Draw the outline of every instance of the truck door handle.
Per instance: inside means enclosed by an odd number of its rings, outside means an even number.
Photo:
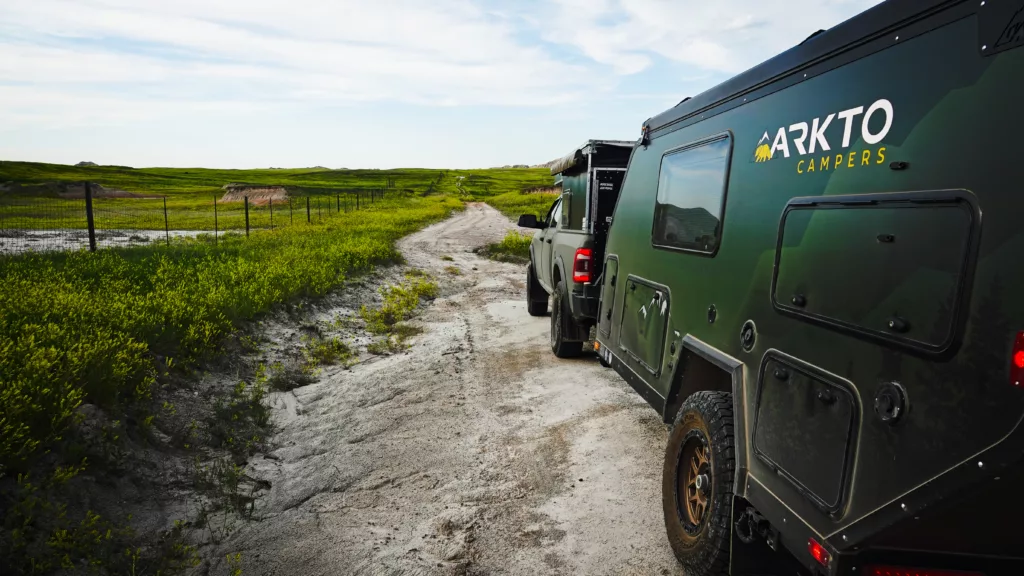
[[[552,239],[547,239],[546,242],[550,244],[552,243]]]

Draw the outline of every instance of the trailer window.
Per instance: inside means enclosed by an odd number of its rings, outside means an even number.
[[[716,252],[721,235],[721,225],[731,146],[731,140],[727,134],[708,141],[666,154],[662,159],[652,235],[653,244],[658,247],[686,250],[712,254]]]

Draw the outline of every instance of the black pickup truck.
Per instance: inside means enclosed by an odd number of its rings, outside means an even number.
[[[547,312],[549,294],[553,297],[551,320],[551,345],[555,356],[568,357],[579,355],[592,327],[596,324],[599,293],[600,264],[604,257],[604,245],[627,165],[634,143],[621,141],[590,140],[553,165],[551,171],[563,191],[541,222],[533,215],[520,216],[519,226],[539,229],[531,245],[531,261],[527,269],[527,300],[529,313],[537,317]]]

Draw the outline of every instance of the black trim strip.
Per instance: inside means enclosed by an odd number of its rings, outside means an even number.
[[[614,370],[645,400],[660,414],[664,411],[665,399],[654,389],[649,385],[624,362],[615,354],[609,351],[608,355],[612,358],[609,363]]]

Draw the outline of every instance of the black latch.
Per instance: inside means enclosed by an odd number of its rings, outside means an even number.
[[[899,333],[906,333],[910,329],[910,325],[908,321],[898,316],[893,316],[888,322],[888,327],[891,331]]]
[[[792,297],[791,301],[793,305],[798,307],[802,307],[806,306],[806,297],[801,294],[797,294]]]
[[[773,376],[778,380],[783,381],[788,380],[789,376],[789,371],[782,367],[776,367],[773,372]]]

